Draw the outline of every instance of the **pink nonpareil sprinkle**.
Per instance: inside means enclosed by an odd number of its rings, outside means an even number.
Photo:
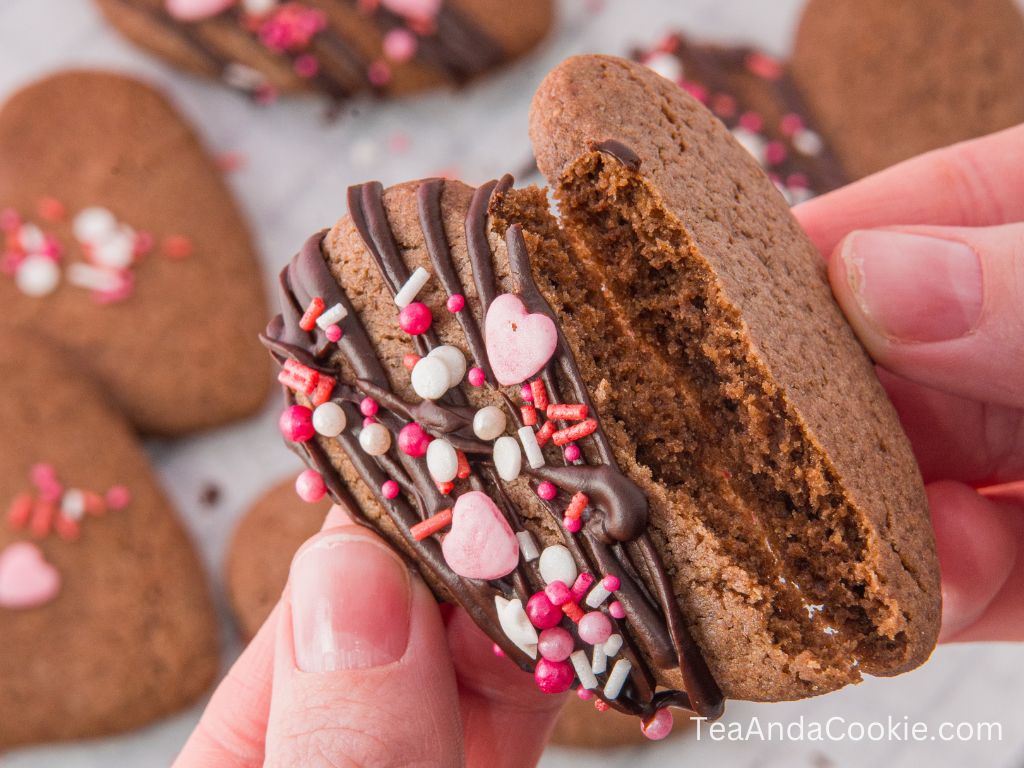
[[[763,128],[763,118],[757,113],[749,110],[741,115],[738,122],[740,127],[754,133],[759,133]]]
[[[777,165],[785,161],[787,154],[785,146],[780,141],[772,141],[765,146],[764,153],[765,162],[770,165]]]
[[[546,501],[550,501],[556,498],[558,491],[556,486],[552,483],[548,481],[543,481],[538,484],[536,491],[538,496]]]
[[[473,367],[468,374],[468,379],[471,385],[475,387],[479,387],[484,385],[486,378],[483,370],[478,367]]]
[[[766,54],[754,51],[750,53],[746,60],[746,65],[749,71],[756,75],[765,79],[774,80],[782,76],[783,72],[783,68],[780,62],[774,58]]]
[[[304,79],[310,79],[316,76],[319,71],[319,63],[313,54],[303,54],[295,58],[293,65],[293,71],[300,77]]]
[[[273,11],[260,23],[258,32],[260,40],[267,48],[280,53],[302,49],[308,46],[314,36],[327,26],[327,17],[322,11],[294,1],[283,4]]]
[[[385,499],[395,499],[399,494],[400,488],[397,482],[393,480],[387,480],[382,485],[381,492]]]
[[[804,128],[804,122],[800,115],[793,113],[788,113],[781,118],[780,123],[780,128],[783,134],[787,136],[792,136]]]
[[[367,79],[372,87],[380,88],[388,84],[391,79],[391,70],[386,62],[379,60],[371,63],[367,69]]]
[[[329,341],[336,343],[342,338],[343,334],[342,329],[336,324],[332,324],[325,329],[325,334]]]
[[[563,448],[563,455],[566,461],[571,462],[578,461],[581,457],[581,449],[574,443],[570,443]]]
[[[124,509],[131,502],[131,494],[128,488],[122,485],[116,485],[107,490],[105,497],[106,504],[109,509],[116,510]]]
[[[580,518],[573,518],[566,516],[563,519],[563,526],[567,532],[575,534],[581,530],[582,526],[582,522]]]
[[[326,487],[322,476],[316,470],[308,469],[299,474],[295,483],[295,487],[298,497],[308,503],[314,503],[319,501],[326,495]]]
[[[625,619],[626,613],[620,601],[615,600],[609,606],[609,612],[612,617],[618,620]]]
[[[193,243],[189,237],[182,235],[173,235],[165,238],[162,243],[162,253],[167,257],[173,259],[179,259],[186,258],[193,253]]]
[[[465,298],[460,294],[453,294],[447,301],[446,306],[449,312],[454,313],[460,312],[465,306]]]
[[[545,693],[561,693],[570,689],[574,676],[572,665],[565,661],[551,661],[542,657],[537,663],[534,673],[535,680],[539,688]]]
[[[20,214],[13,208],[8,207],[0,210],[0,231],[7,233],[11,233],[15,232],[20,228],[22,221]]]
[[[383,47],[384,55],[390,60],[397,63],[407,62],[415,55],[418,43],[416,36],[406,29],[396,28],[386,34],[383,41]]]
[[[686,81],[681,85],[685,91],[702,103],[706,103],[709,97],[709,93],[707,88],[701,84],[690,81]]]
[[[432,314],[430,308],[421,302],[412,302],[406,306],[400,311],[399,318],[399,325],[403,331],[411,335],[420,335],[424,333],[431,327],[432,321]]]
[[[379,409],[378,403],[371,397],[364,397],[360,402],[360,411],[363,416],[372,416],[376,415]]]
[[[671,713],[666,707],[658,710],[650,719],[641,722],[641,729],[645,737],[651,740],[660,740],[665,738],[671,733],[673,726],[673,718]]]
[[[552,602],[544,592],[537,592],[528,599],[526,607],[526,613],[532,624],[539,629],[545,629],[557,626],[562,619],[563,614]]]

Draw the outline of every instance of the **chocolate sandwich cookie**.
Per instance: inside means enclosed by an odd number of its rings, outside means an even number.
[[[552,24],[552,0],[527,0],[510,5],[500,0],[277,0],[95,0],[109,21],[129,39],[184,69],[221,80],[264,101],[281,92],[317,92],[337,101],[364,94],[388,98],[446,85],[458,86],[525,54],[543,38]]]
[[[883,0],[810,0],[801,17],[792,58],[793,77],[850,178],[859,178],[926,151],[1003,129],[1024,122],[1024,97],[1019,86],[1024,78],[1024,19],[1013,0],[906,0],[894,3]]]
[[[670,34],[651,49],[635,51],[632,57],[682,87],[702,103],[731,130],[736,139],[751,153],[790,203],[795,204],[845,185],[847,179],[828,143],[818,130],[791,76],[788,64],[754,48],[739,46],[732,47],[691,41],[681,34]]]
[[[107,73],[69,70],[49,77],[15,92],[0,112],[0,329],[22,329],[44,337],[92,375],[136,427],[151,434],[175,435],[219,425],[251,414],[263,404],[272,383],[264,352],[253,340],[266,300],[252,240],[219,170],[194,133],[161,95],[139,81]]]
[[[792,699],[827,692],[870,674],[895,674],[921,663],[934,645],[939,619],[938,573],[921,479],[893,410],[830,293],[822,263],[769,180],[724,126],[683,90],[639,64],[598,56],[572,58],[544,79],[531,112],[531,132],[538,161],[560,201],[562,225],[550,214],[544,189],[515,189],[509,176],[476,189],[437,178],[384,189],[374,182],[349,189],[349,216],[310,238],[280,276],[280,313],[263,334],[290,402],[280,417],[283,435],[311,467],[299,495],[314,501],[327,491],[406,555],[441,598],[461,603],[512,660],[533,673],[542,691],[582,690],[595,704],[642,716],[648,737],[663,738],[672,726],[668,706],[685,707],[711,719],[721,714],[725,695],[756,700]]]
[[[62,353],[43,340],[4,333],[0,333],[0,401],[4,402],[3,438],[0,442],[0,744],[0,750],[28,743],[99,736],[140,726],[194,702],[211,685],[220,664],[214,612],[199,560],[125,419],[108,405],[104,394]]]

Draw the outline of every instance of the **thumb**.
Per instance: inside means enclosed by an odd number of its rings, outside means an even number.
[[[1018,407],[1024,406],[1024,391],[1019,384],[1024,368],[1024,224],[1015,224],[984,228],[914,227],[853,231],[839,243],[828,267],[833,290],[852,326],[875,361],[891,371],[920,384],[976,400]]]
[[[346,526],[319,534],[302,547],[293,561],[276,640],[274,678],[266,747],[266,766],[325,766],[348,765],[403,766],[430,764],[460,765],[463,761],[457,689],[440,612],[428,589],[374,534],[356,526]]]

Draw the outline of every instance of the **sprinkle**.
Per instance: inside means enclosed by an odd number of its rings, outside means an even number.
[[[523,401],[529,403],[533,403],[533,397],[532,390],[529,384],[527,383],[522,385],[520,392],[520,396]]]
[[[51,529],[56,510],[56,506],[51,502],[37,500],[33,507],[33,511],[29,525],[29,529],[32,536],[39,539],[44,538],[48,535]]]
[[[372,456],[378,456],[386,454],[390,448],[392,440],[391,434],[387,428],[380,424],[376,423],[372,423],[363,427],[359,435],[359,440],[361,448],[368,454]]]
[[[307,407],[295,404],[287,407],[281,412],[278,423],[280,432],[287,441],[303,443],[309,441],[314,435],[316,431],[313,424],[312,411]]]
[[[578,570],[574,559],[568,548],[560,544],[555,544],[544,548],[540,556],[539,569],[541,577],[545,583],[549,584],[556,581],[560,581],[564,584],[573,584],[578,576]]]
[[[48,222],[57,222],[61,221],[65,218],[66,212],[65,206],[58,200],[53,197],[45,196],[40,198],[37,204],[37,212],[42,219]]]
[[[24,294],[31,297],[42,297],[50,294],[58,287],[60,279],[60,270],[56,263],[48,257],[34,254],[23,259],[18,266],[15,275],[15,283],[18,289]]]
[[[764,151],[765,162],[769,165],[777,165],[785,161],[787,154],[785,146],[782,142],[776,141],[766,143]]]
[[[591,691],[583,688],[577,688],[576,694],[579,699],[583,701],[588,701],[592,699],[594,695]]]
[[[587,419],[572,426],[556,432],[551,436],[552,442],[557,446],[561,446],[569,442],[575,441],[591,434],[597,429],[597,423],[595,419]]]
[[[823,140],[819,134],[809,129],[805,128],[794,135],[792,139],[793,146],[802,154],[812,156],[818,155],[823,149]]]
[[[391,78],[391,71],[389,66],[383,61],[379,60],[371,63],[367,70],[367,79],[372,86],[380,88],[387,84]]]
[[[625,618],[626,614],[624,607],[620,601],[616,600],[609,605],[609,612],[612,616],[612,617],[620,620]]]
[[[120,510],[128,506],[131,500],[131,494],[127,487],[122,485],[116,485],[108,489],[105,499],[108,508],[112,510]]]
[[[539,551],[535,540],[532,534],[528,531],[520,531],[516,533],[516,537],[519,543],[520,553],[525,562],[531,562],[539,557]]]
[[[608,581],[607,578],[592,589],[586,598],[585,603],[589,608],[597,608],[611,595],[613,590],[610,590],[607,585]]]
[[[164,256],[173,259],[183,259],[189,257],[193,252],[193,243],[191,239],[183,235],[174,235],[164,238],[161,248]]]
[[[530,426],[524,426],[517,431],[525,454],[530,467],[534,469],[544,466],[545,460],[539,444],[538,439]]]
[[[439,512],[432,516],[412,526],[410,532],[415,541],[421,541],[451,525],[453,513],[453,509],[449,508]]]
[[[543,591],[533,594],[529,599],[526,606],[526,614],[533,625],[540,629],[548,629],[556,626],[562,621],[563,613],[551,601]]]
[[[546,421],[538,431],[536,434],[536,439],[539,446],[545,445],[556,432],[556,426],[554,422]]]
[[[363,418],[362,425],[364,427],[368,426],[377,422],[376,417],[368,416]]]
[[[400,488],[397,482],[393,480],[386,480],[381,487],[381,494],[386,499],[395,499],[399,494]]]
[[[570,443],[565,446],[563,450],[563,455],[566,461],[571,463],[578,461],[581,457],[581,449],[574,443]]]
[[[75,521],[80,520],[85,516],[85,498],[83,492],[77,489],[70,489],[62,496],[60,508],[63,516]]]
[[[106,504],[102,496],[92,491],[84,491],[86,513],[95,516],[101,516],[106,510]]]
[[[575,623],[579,623],[585,616],[584,612],[576,602],[565,602],[561,607],[564,614]]]
[[[565,516],[562,520],[562,524],[566,531],[572,534],[578,533],[582,527],[582,521],[578,518],[572,518]]]
[[[572,498],[568,507],[565,513],[566,517],[573,519],[579,519],[589,502],[589,498],[582,492],[577,492]]]
[[[623,639],[621,635],[617,634],[613,634],[604,642],[604,651],[609,658],[613,658],[620,650],[623,644]]]
[[[478,410],[474,415],[472,423],[473,432],[479,439],[487,441],[496,439],[504,433],[507,425],[507,419],[504,411],[497,406],[489,405]]]
[[[586,613],[578,622],[580,639],[591,645],[597,645],[602,644],[608,640],[612,633],[612,625],[610,620],[603,612],[594,610]]]
[[[527,426],[534,426],[537,422],[537,413],[536,408],[532,405],[528,404],[521,406],[521,415],[523,424]]]
[[[417,362],[421,359],[420,356],[414,353],[410,353],[403,356],[403,365],[406,369],[411,371],[415,366]]]
[[[363,416],[373,416],[377,414],[379,409],[379,404],[371,397],[367,396],[362,399],[360,403],[360,411]]]
[[[463,480],[469,478],[472,471],[467,457],[463,451],[459,450],[456,451],[458,464],[456,477]]]
[[[496,657],[501,658],[505,657],[505,653],[501,647],[496,643],[492,643],[492,652]]]
[[[566,629],[558,626],[542,630],[539,635],[538,650],[542,658],[552,661],[563,661],[569,657],[574,647],[574,640]]]
[[[485,372],[480,367],[473,367],[468,374],[468,379],[471,385],[475,387],[483,386],[486,380]]]
[[[319,64],[314,55],[308,53],[299,55],[293,62],[293,69],[298,76],[305,79],[313,78],[319,72]]]
[[[598,681],[584,650],[575,650],[569,657],[579,679],[581,687],[585,689],[596,689],[598,686]]]
[[[715,94],[712,98],[710,104],[711,109],[719,118],[730,118],[734,116],[737,108],[737,104],[735,98],[728,94]]]
[[[409,456],[416,458],[422,457],[426,454],[428,445],[432,439],[430,435],[425,431],[421,425],[415,422],[410,422],[401,428],[398,435],[398,446],[400,451]]]
[[[328,326],[324,329],[326,336],[331,343],[336,343],[343,337],[343,332],[339,325],[334,324]]]
[[[458,472],[458,458],[456,450],[452,444],[444,439],[435,439],[428,444],[426,452],[426,465],[431,478],[437,483],[451,483],[456,477]]]
[[[523,607],[520,599],[507,600],[500,595],[495,595],[495,604],[500,625],[506,636],[532,659],[537,659],[537,650],[538,636],[535,628]]]
[[[0,210],[0,230],[6,233],[10,234],[17,230],[21,224],[21,218],[19,213],[13,208],[7,207]]]
[[[609,706],[604,700],[600,699],[596,699],[594,703],[595,709],[600,712],[604,712],[608,710]]]
[[[763,119],[760,114],[752,111],[744,112],[739,118],[738,123],[741,128],[754,133],[760,133],[763,129]]]
[[[384,54],[389,60],[398,63],[409,61],[415,54],[418,45],[416,36],[406,29],[397,28],[391,30],[385,35],[382,46]]]
[[[337,303],[323,310],[321,314],[316,319],[316,323],[322,330],[326,330],[329,326],[337,324],[347,316],[347,311],[341,303]]]
[[[431,327],[432,321],[432,314],[430,309],[424,304],[420,302],[412,302],[403,307],[399,314],[399,325],[403,331],[413,336],[424,334]]]
[[[605,698],[614,700],[618,697],[632,669],[632,665],[630,661],[626,659],[619,659],[613,667],[609,675],[603,690],[603,694]]]
[[[764,79],[775,80],[782,76],[783,72],[783,68],[779,61],[772,57],[760,51],[753,51],[748,54],[745,62],[748,70],[755,75]]]
[[[453,482],[449,481],[447,482],[435,482],[435,485],[438,490],[440,494],[445,495],[451,494],[455,486]]]
[[[674,723],[671,712],[666,708],[661,708],[656,711],[652,717],[641,721],[641,730],[645,737],[653,741],[664,739],[671,733]]]
[[[117,220],[113,213],[104,207],[92,206],[80,210],[74,217],[72,221],[72,232],[75,238],[81,242],[93,242],[105,238],[115,230],[117,225]]]
[[[320,376],[316,386],[310,396],[311,403],[316,407],[328,402],[336,384],[336,380],[329,376]]]
[[[347,424],[347,418],[344,410],[337,402],[324,402],[316,407],[312,415],[312,425],[317,433],[326,437],[337,437],[345,428]]]
[[[465,298],[460,294],[454,294],[446,301],[446,307],[449,312],[454,314],[460,312],[465,306]]]
[[[556,662],[542,658],[537,664],[534,671],[535,681],[542,692],[552,694],[567,691],[571,686],[574,678],[572,665],[564,661]]]
[[[587,591],[593,583],[594,579],[592,575],[586,572],[581,572],[577,577],[571,588],[573,601],[579,602],[583,599]]]
[[[430,277],[430,273],[422,267],[417,267],[411,275],[401,287],[394,297],[394,302],[400,309],[404,309],[411,304],[428,281]]]
[[[436,356],[427,356],[418,361],[412,370],[410,378],[410,382],[413,389],[418,396],[426,400],[435,400],[443,396],[450,389],[451,379],[451,372],[444,360]]]
[[[544,593],[553,605],[557,607],[561,607],[572,599],[572,595],[568,586],[563,582],[558,579],[547,584],[544,590]]]
[[[289,359],[284,364],[276,379],[294,392],[310,395],[314,391],[319,380],[319,372],[302,364],[295,360]]]
[[[308,503],[314,503],[320,501],[324,496],[326,492],[326,486],[323,478],[317,471],[308,468],[297,476],[295,483],[296,492],[300,499]]]
[[[312,331],[316,325],[317,319],[321,316],[325,309],[325,303],[322,297],[315,297],[310,302],[299,322],[299,327],[306,332]]]
[[[30,493],[21,493],[12,501],[7,514],[7,521],[9,526],[16,530],[22,529],[27,524],[33,508],[33,499]]]
[[[496,440],[494,445],[493,456],[495,468],[503,481],[510,482],[516,479],[520,475],[522,464],[522,451],[518,442],[511,436],[503,435]]]
[[[529,383],[533,397],[533,403],[536,408],[542,412],[546,411],[547,407],[549,403],[546,388],[542,379],[537,379]]]
[[[548,481],[541,481],[536,488],[536,492],[539,497],[547,501],[551,501],[557,497],[558,491],[557,487],[552,483]]]
[[[54,529],[59,537],[66,541],[74,541],[78,539],[80,535],[80,525],[78,521],[70,518],[62,514],[57,516],[54,520]]]
[[[593,646],[592,659],[592,669],[595,674],[603,674],[607,668],[607,655],[605,652],[603,644],[600,644]]]
[[[788,113],[781,118],[779,125],[781,132],[786,136],[792,136],[802,130],[804,126],[803,120],[800,115],[793,113]]]
[[[66,274],[68,282],[79,287],[100,292],[114,292],[124,284],[116,271],[98,267],[82,262],[76,262],[68,266]]]
[[[588,414],[588,408],[586,404],[550,404],[546,410],[547,419],[569,421],[579,421],[585,419]]]
[[[457,347],[448,344],[438,346],[429,352],[428,357],[440,359],[444,364],[449,374],[448,387],[454,387],[459,385],[466,374],[467,364],[465,354]]]

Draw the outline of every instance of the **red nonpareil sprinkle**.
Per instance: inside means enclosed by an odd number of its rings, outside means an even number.
[[[475,387],[483,386],[486,380],[485,372],[480,367],[473,367],[468,374],[468,379],[471,385]]]
[[[420,541],[449,526],[452,520],[453,511],[450,507],[411,527],[410,531],[415,541]]]
[[[314,406],[318,406],[328,401],[336,384],[336,380],[329,376],[320,376],[317,384],[313,391],[309,396],[311,401]]]
[[[548,419],[568,421],[579,421],[587,418],[588,414],[588,406],[585,404],[550,404],[545,411]]]
[[[533,396],[533,405],[542,412],[545,412],[549,403],[547,392],[544,382],[540,378],[530,382],[531,391]]]
[[[415,366],[417,362],[421,359],[419,355],[412,353],[410,353],[403,356],[403,365],[406,369],[411,371]]]
[[[30,493],[22,493],[15,497],[8,509],[7,518],[8,525],[15,530],[19,530],[25,527],[32,512],[33,506],[33,499]]]
[[[285,361],[282,369],[278,376],[278,381],[292,390],[309,396],[314,390],[319,380],[319,372],[294,360],[289,359]]]
[[[538,431],[536,434],[536,438],[538,445],[542,447],[549,441],[556,431],[556,426],[554,422],[550,421],[546,421]]]
[[[186,258],[193,253],[193,244],[191,239],[183,235],[173,235],[165,238],[162,243],[162,251],[164,256],[173,259],[181,259]]]
[[[591,434],[597,429],[597,423],[595,419],[587,419],[572,426],[554,433],[551,438],[555,445],[560,446],[578,440]]]
[[[565,513],[566,516],[572,519],[579,519],[589,502],[588,496],[581,492],[577,492],[572,498],[568,507]]]
[[[58,200],[53,197],[46,196],[39,199],[37,206],[38,213],[41,219],[48,222],[57,222],[61,221],[65,218],[66,212],[65,206]]]
[[[322,297],[315,297],[310,302],[299,322],[299,327],[306,332],[311,332],[316,326],[316,321],[324,311],[326,307],[325,302]]]
[[[561,608],[564,614],[575,623],[579,623],[585,614],[585,613],[576,602],[570,601],[563,604]]]
[[[454,483],[450,481],[445,482],[434,482],[439,492],[443,495],[449,495],[454,489]]]
[[[536,488],[536,492],[539,497],[547,501],[550,501],[556,498],[558,491],[556,486],[552,483],[548,481],[541,481]]]
[[[537,422],[537,413],[536,408],[532,405],[529,404],[521,406],[521,413],[522,421],[525,426],[534,426]]]
[[[40,500],[34,503],[29,529],[32,536],[38,539],[44,538],[50,533],[57,508],[54,503]]]
[[[598,698],[599,699],[595,699],[594,706],[596,710],[600,712],[604,712],[609,709],[609,705],[602,699]]]
[[[78,522],[63,515],[58,515],[54,522],[54,528],[61,539],[68,541],[73,541],[78,539],[80,535],[80,527]]]
[[[467,479],[471,473],[471,468],[468,459],[463,451],[457,449],[457,479]]]

